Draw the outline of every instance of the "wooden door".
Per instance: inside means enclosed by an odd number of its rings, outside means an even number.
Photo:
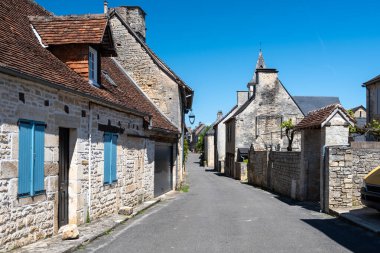
[[[69,197],[68,193],[69,173],[69,139],[70,135],[69,133],[69,129],[65,128],[60,128],[59,131],[59,192],[58,215],[58,226],[60,227],[68,224],[68,209],[69,201],[68,203]]]

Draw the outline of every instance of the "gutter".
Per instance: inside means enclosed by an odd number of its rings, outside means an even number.
[[[28,81],[36,82],[51,88],[68,92],[88,99],[97,104],[112,108],[119,111],[124,112],[140,117],[145,117],[150,115],[122,106],[116,104],[108,101],[102,98],[98,97],[68,88],[62,85],[58,84],[30,75],[17,70],[12,69],[4,66],[0,66],[0,72],[6,74],[17,77],[21,78]]]

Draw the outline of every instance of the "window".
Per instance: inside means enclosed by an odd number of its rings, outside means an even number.
[[[89,74],[89,82],[94,85],[96,86],[100,86],[98,84],[98,54],[96,50],[94,48],[90,47],[89,48],[88,64]]]
[[[37,122],[25,120],[19,120],[19,165],[18,194],[20,197],[25,196],[32,196],[40,194],[44,192],[44,144],[45,124],[41,122]]]
[[[116,171],[117,151],[117,143],[118,135],[113,133],[107,133],[107,131],[104,135],[104,184],[112,184],[112,183],[117,181]]]

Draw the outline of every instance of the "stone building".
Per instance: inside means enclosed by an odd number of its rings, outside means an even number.
[[[191,140],[192,140],[190,144],[190,150],[193,152],[195,152],[199,137],[205,130],[207,127],[204,123],[200,122],[199,121],[199,125],[192,131],[192,135]]]
[[[208,130],[205,134],[204,139],[204,153],[205,165],[208,167],[214,168],[215,166],[215,159],[214,161],[215,155],[215,149],[216,145],[215,144],[215,140],[214,136],[215,136],[214,124],[220,120],[223,116],[223,114],[220,110],[217,114],[217,120],[210,126]]]
[[[379,75],[368,81],[363,84],[362,86],[366,88],[366,103],[367,123],[371,122],[373,120],[380,120],[380,75]]]
[[[339,99],[335,97],[292,97],[278,78],[278,70],[267,68],[261,50],[256,65],[255,72],[252,79],[248,84],[248,92],[242,92],[238,93],[239,100],[244,102],[229,119],[225,121],[226,129],[226,146],[225,171],[228,176],[234,170],[235,162],[242,162],[243,158],[238,155],[240,148],[242,154],[252,146],[256,150],[287,150],[288,142],[284,132],[281,128],[281,123],[290,119],[296,125],[309,112],[313,110],[335,102],[339,103]],[[293,150],[300,150],[300,135],[296,134],[293,144]]]
[[[213,127],[215,132],[214,134],[215,152],[215,159],[214,157],[215,164],[215,168],[218,172],[225,173],[225,167],[226,145],[226,127],[225,123],[229,118],[233,116],[236,111],[247,101],[247,96],[245,91],[242,92],[238,91],[237,94],[237,104],[223,117],[216,122]]]
[[[80,224],[115,213],[123,206],[134,206],[163,192],[173,189],[173,169],[180,130],[145,93],[115,57],[117,53],[110,20],[106,15],[54,16],[30,0],[5,0],[0,2],[0,16],[0,94],[0,202],[0,251],[12,249],[57,234],[58,228],[66,224]]]
[[[192,89],[179,77],[150,49],[146,43],[146,33],[145,18],[146,14],[140,7],[132,6],[123,6],[115,8],[111,8],[108,12],[112,29],[112,36],[116,45],[117,59],[121,65],[156,106],[159,110],[172,124],[176,126],[180,134],[179,135],[177,144],[173,147],[175,173],[173,173],[173,182],[174,186],[179,187],[183,179],[183,174],[184,170],[183,163],[183,149],[185,134],[185,114],[192,108],[192,104],[194,93]]]
[[[327,173],[325,171],[325,148],[342,145],[347,146],[349,143],[349,127],[354,125],[354,119],[350,117],[346,110],[339,104],[333,104],[311,112],[295,127],[301,131],[302,137],[302,150],[300,159],[301,171],[302,171],[299,184],[299,190],[304,199],[311,200],[321,200],[321,206],[323,211],[324,202],[326,199],[326,186],[322,184],[325,180],[324,177],[329,174],[334,174],[333,170]]]

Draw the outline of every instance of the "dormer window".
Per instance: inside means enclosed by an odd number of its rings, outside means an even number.
[[[89,82],[93,85],[97,87],[99,87],[98,80],[98,53],[95,48],[89,47],[88,67],[89,71]]]

